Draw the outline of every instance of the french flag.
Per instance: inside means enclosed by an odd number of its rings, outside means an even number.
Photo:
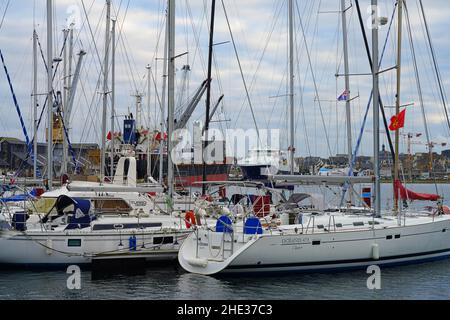
[[[342,95],[338,97],[338,101],[345,101],[349,100],[350,96],[350,92],[347,90],[345,90],[342,94]]]

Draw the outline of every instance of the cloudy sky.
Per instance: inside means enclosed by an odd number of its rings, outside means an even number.
[[[222,94],[226,97],[214,119],[214,127],[225,129],[254,129],[255,125],[231,39],[230,31],[225,18],[225,9],[228,16],[258,129],[281,129],[281,146],[287,147],[288,109],[288,65],[287,0],[218,0],[216,16],[215,45],[213,80],[213,104]],[[295,119],[297,156],[346,154],[345,105],[335,100],[344,90],[343,78],[334,76],[343,72],[342,32],[339,0],[301,0],[295,5]],[[113,0],[113,15],[117,20],[117,73],[116,86],[117,126],[121,123],[125,114],[135,111],[135,92],[143,93],[143,125],[155,128],[159,126],[162,95],[164,31],[166,5],[164,0]],[[54,56],[58,57],[64,42],[63,31],[70,21],[75,21],[75,51],[85,50],[87,54],[83,66],[70,126],[72,142],[99,142],[101,138],[101,71],[104,53],[106,13],[104,0],[54,0]],[[407,123],[403,133],[423,133],[413,144],[413,152],[426,151],[423,109],[432,141],[436,143],[449,142],[450,132],[446,122],[417,0],[407,0],[411,35],[405,18],[403,46],[402,104],[415,103],[407,112]],[[32,120],[31,93],[32,89],[33,27],[37,30],[43,53],[46,58],[46,0],[0,0],[0,18],[4,16],[0,31],[0,48],[5,58],[23,115],[30,132]],[[206,76],[210,3],[206,0],[177,0],[176,54],[189,53],[176,60],[177,74],[176,102],[177,110],[181,110]],[[450,46],[447,33],[450,26],[446,0],[426,0],[424,4],[445,90],[449,91],[450,61]],[[352,74],[362,74],[370,72],[355,8],[348,0],[347,7],[350,69]],[[24,138],[3,69],[0,73],[0,135]],[[357,139],[371,90],[371,77],[354,75],[351,80],[353,142]],[[381,79],[382,99],[388,107],[395,104],[395,71],[384,73]],[[387,42],[382,68],[390,68],[396,64],[396,20]],[[360,154],[372,155],[372,119],[370,111]],[[424,104],[422,109],[413,64],[410,34],[413,41]],[[380,0],[381,15],[391,18],[395,0]],[[46,85],[44,64],[39,56],[39,92],[44,94]],[[61,62],[55,81],[55,89],[63,91],[63,66]],[[205,102],[203,98],[193,116],[193,120],[204,120]],[[361,5],[365,21],[369,18],[368,11],[370,0],[361,0]],[[380,32],[380,51],[388,34],[386,25]],[[149,96],[147,64],[151,66],[151,91]],[[408,151],[406,141],[402,138],[402,152]],[[389,118],[393,115],[393,110],[387,107],[386,112]],[[39,131],[39,140],[44,140],[44,130]],[[41,107],[45,97],[39,96]],[[183,71],[188,64],[191,71]],[[75,54],[73,64],[79,58]]]

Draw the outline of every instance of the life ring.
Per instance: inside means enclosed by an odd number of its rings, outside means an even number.
[[[196,219],[195,215],[193,211],[187,211],[185,217],[186,228],[189,229],[194,225],[197,225]]]

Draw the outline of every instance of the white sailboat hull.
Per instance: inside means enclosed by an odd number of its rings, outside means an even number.
[[[450,219],[446,218],[439,221],[414,225],[361,231],[322,233],[302,235],[298,234],[282,235],[273,235],[267,234],[253,237],[250,241],[242,241],[242,235],[235,239],[233,255],[227,256],[226,252],[223,259],[211,259],[210,249],[200,242],[198,249],[194,233],[187,239],[180,250],[179,257],[180,264],[189,272],[204,274],[228,273],[293,272],[312,272],[362,268],[372,265],[387,266],[414,263],[450,257]],[[217,237],[215,248],[219,247],[221,234],[209,233],[208,238]]]
[[[125,259],[138,258],[150,261],[175,260],[180,246],[189,233],[187,230],[175,232],[153,232],[138,230],[103,232],[94,232],[73,230],[64,232],[28,232],[22,233],[7,231],[0,236],[0,265],[9,265],[46,266],[69,265],[78,265],[91,264],[94,260],[115,259]],[[130,249],[130,240],[132,236],[136,236],[136,250]]]

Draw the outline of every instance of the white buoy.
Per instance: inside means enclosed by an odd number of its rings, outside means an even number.
[[[375,260],[379,260],[380,258],[379,245],[377,244],[372,244],[372,258]]]

